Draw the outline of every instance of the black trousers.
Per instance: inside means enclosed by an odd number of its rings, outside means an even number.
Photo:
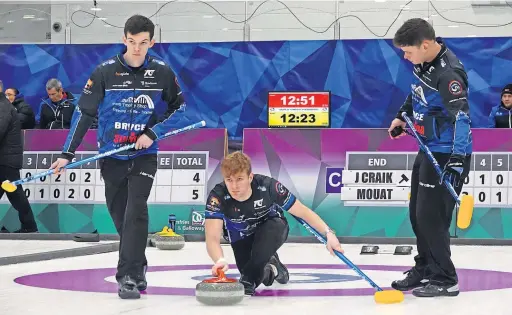
[[[411,197],[409,207],[412,227],[417,239],[418,254],[415,258],[415,269],[422,274],[433,283],[450,285],[458,282],[456,271],[451,257],[449,229],[452,221],[453,211],[456,203],[444,184],[439,184],[440,178],[432,164],[424,152],[420,151],[417,156],[413,166],[411,184]],[[451,155],[442,153],[433,153],[441,168],[441,170],[448,161]],[[471,156],[467,156],[463,173],[463,178],[468,176]],[[458,187],[453,187],[459,195],[463,185],[462,182]]]
[[[126,275],[139,280],[147,263],[145,252],[147,243],[149,218],[147,202],[154,180],[157,169],[157,158],[155,154],[139,156],[131,160],[120,160],[112,158],[105,158],[101,164],[101,173],[105,183],[105,193],[108,210],[112,218],[120,238],[119,260],[117,268],[116,279],[120,279]]]
[[[242,276],[254,283],[258,287],[267,277],[274,276],[270,274],[265,274],[265,267],[271,258],[284,243],[288,236],[289,230],[289,226],[285,219],[277,218],[271,218],[258,227],[255,233],[245,238],[231,244],[235,258],[237,267]]]
[[[22,229],[28,229],[32,230],[37,229],[37,225],[29,202],[26,196],[22,185],[19,185],[15,191],[11,193],[6,192],[0,189],[0,198],[2,198],[4,193],[6,193],[8,199],[13,207],[17,210]],[[6,180],[8,180],[12,182],[20,179],[20,170],[18,169],[6,166],[0,166],[0,183]]]

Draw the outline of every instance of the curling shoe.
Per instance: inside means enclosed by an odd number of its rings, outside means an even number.
[[[246,296],[253,296],[255,293],[256,286],[254,282],[250,281],[246,276],[242,276],[239,281],[244,287],[244,292]]]
[[[278,256],[276,252],[271,258],[269,262],[269,264],[274,266],[277,270],[276,281],[281,284],[285,284],[288,283],[289,279],[289,273],[285,265],[280,261]]]
[[[423,287],[412,290],[412,294],[417,297],[434,297],[445,296],[454,297],[459,295],[459,288],[458,284],[447,285],[430,283]]]
[[[417,288],[426,286],[429,282],[429,280],[424,278],[422,273],[418,272],[415,267],[403,273],[407,275],[404,279],[400,280],[393,281],[391,285],[393,289],[401,291],[408,291]]]
[[[136,281],[131,278],[130,276],[126,275],[118,282],[119,287],[118,288],[118,294],[121,299],[139,299],[140,297],[140,293],[137,287]]]

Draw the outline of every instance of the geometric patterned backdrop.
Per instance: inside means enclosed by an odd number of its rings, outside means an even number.
[[[405,137],[398,140],[391,140],[386,129],[312,129],[308,130],[288,129],[245,129],[244,134],[244,152],[250,156],[253,164],[253,172],[270,176],[280,181],[303,203],[315,211],[331,227],[341,236],[368,237],[414,237],[409,218],[408,204],[402,206],[348,205],[342,200],[339,192],[330,192],[326,190],[327,167],[346,169],[346,152],[418,152],[417,141],[412,137]],[[475,206],[471,226],[464,230],[456,228],[455,215],[452,220],[451,235],[456,234],[459,238],[512,239],[512,207],[509,194],[508,205],[503,207]],[[512,156],[512,129],[474,129],[474,152],[503,152]],[[309,235],[308,231],[290,217],[290,235]],[[512,186],[512,170],[508,176],[508,187]]]
[[[243,128],[265,128],[267,124],[266,108],[267,92],[271,90],[330,90],[332,97],[332,128],[386,128],[409,92],[412,76],[410,63],[403,59],[403,53],[392,45],[391,40],[319,40],[315,41],[288,41],[156,44],[150,52],[166,61],[176,72],[187,102],[186,122],[204,119],[208,126],[227,129],[229,138],[241,140]],[[119,52],[123,45],[117,44],[100,44],[96,45],[0,45],[0,60],[1,78],[7,86],[17,87],[24,95],[29,104],[37,109],[42,97],[46,97],[44,85],[49,78],[56,77],[62,81],[66,89],[78,96],[94,67],[101,61]],[[448,38],[444,40],[462,61],[469,75],[470,106],[473,127],[485,127],[492,106],[499,104],[501,88],[512,81],[512,38]]]

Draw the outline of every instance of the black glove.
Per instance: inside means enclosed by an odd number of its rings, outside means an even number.
[[[404,129],[400,126],[395,127],[393,130],[391,130],[390,134],[393,138],[398,136],[404,132]]]
[[[465,158],[464,156],[456,155],[452,155],[449,160],[446,164],[442,173],[440,180],[440,184],[442,184],[446,178],[450,182],[453,187],[457,187],[460,185],[464,168]]]

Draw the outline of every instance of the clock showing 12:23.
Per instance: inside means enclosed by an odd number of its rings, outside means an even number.
[[[330,127],[330,92],[326,91],[304,92],[274,91],[268,93],[268,128],[284,127],[307,128],[326,128]]]

